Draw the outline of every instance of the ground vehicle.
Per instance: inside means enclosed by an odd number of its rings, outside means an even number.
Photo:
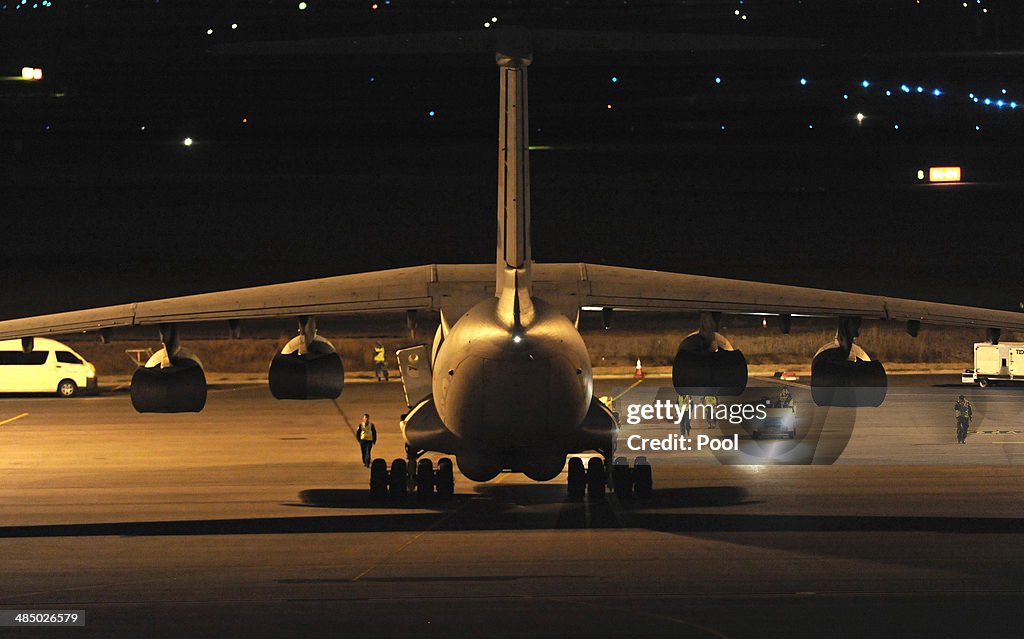
[[[0,341],[0,392],[31,392],[54,393],[65,398],[87,392],[95,392],[97,385],[96,371],[94,366],[65,344],[46,338],[34,338],[31,350],[26,352],[23,348],[22,340],[10,340]]]
[[[796,428],[795,421],[795,406],[791,401],[786,405],[776,402],[766,401],[765,419],[756,419],[752,422],[751,435],[752,439],[759,439],[766,435],[777,435],[791,439],[795,438]]]
[[[974,368],[965,370],[961,379],[962,383],[972,384],[976,383],[983,388],[993,383],[1018,381],[1024,383],[1024,342],[1003,342],[996,344],[984,342],[974,344]]]

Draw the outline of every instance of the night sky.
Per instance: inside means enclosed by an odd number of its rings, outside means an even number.
[[[1024,15],[1018,7],[1000,2],[860,2],[826,10],[792,2],[604,3],[600,2],[346,3],[253,2],[249,3],[54,2],[49,6],[0,7],[0,76],[18,76],[25,65],[43,68],[43,81],[0,81],[0,212],[4,224],[2,317],[430,262],[491,262],[494,257],[497,91],[492,39],[509,24],[532,31],[535,55],[529,78],[534,258],[540,261],[586,261],[888,294],[1013,309],[1024,296],[1020,250],[1024,119],[1024,85],[1019,74]],[[933,187],[918,182],[917,170],[948,164],[963,166],[966,185]]]

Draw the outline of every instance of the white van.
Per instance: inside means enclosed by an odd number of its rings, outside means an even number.
[[[23,352],[21,339],[0,341],[0,393],[26,392],[55,393],[62,397],[70,397],[81,393],[95,392],[97,387],[96,368],[64,343],[45,338],[35,338],[32,352]]]

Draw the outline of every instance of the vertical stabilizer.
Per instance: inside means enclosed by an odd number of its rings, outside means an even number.
[[[531,261],[527,94],[527,68],[533,57],[522,47],[503,46],[496,55],[500,76],[500,97],[497,226],[496,296],[500,296],[504,287],[509,280],[505,272],[510,269],[517,271],[518,286],[529,290],[531,285],[530,270]]]

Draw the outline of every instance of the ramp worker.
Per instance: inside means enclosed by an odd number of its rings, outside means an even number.
[[[787,408],[791,407],[792,403],[792,395],[787,387],[783,387],[783,388],[780,392],[778,400],[778,408]]]
[[[386,363],[386,351],[381,341],[377,341],[374,350],[373,358],[376,378],[378,382],[386,382],[388,379],[388,371]]]
[[[680,396],[678,403],[680,415],[680,435],[684,437],[688,437],[691,430],[691,416],[690,412],[691,408],[691,398],[689,394]]]
[[[955,403],[954,408],[956,418],[957,434],[957,441],[961,444],[965,444],[970,424],[973,418],[973,410],[971,405],[964,395],[960,395],[958,401]]]
[[[367,413],[362,416],[362,420],[356,429],[356,438],[361,447],[362,459],[364,466],[369,467],[371,459],[371,450],[377,439],[377,433],[374,425],[370,420],[370,415]]]

